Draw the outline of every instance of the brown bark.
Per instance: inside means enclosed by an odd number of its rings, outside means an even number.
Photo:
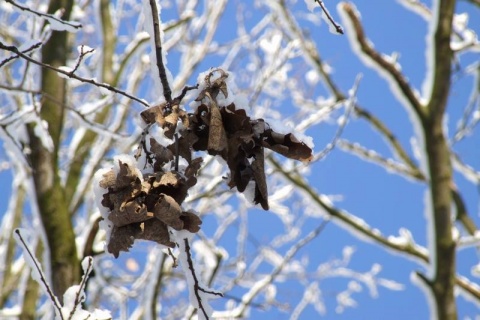
[[[422,124],[425,138],[425,145],[428,165],[430,190],[430,200],[432,204],[433,232],[433,259],[434,273],[433,278],[429,281],[435,301],[437,319],[457,319],[456,301],[454,295],[456,254],[455,249],[456,243],[452,236],[453,220],[451,209],[452,201],[451,187],[452,181],[452,167],[450,159],[450,152],[443,128],[443,121],[450,90],[452,52],[450,46],[450,39],[452,32],[452,21],[455,8],[455,0],[441,0],[438,4],[437,17],[438,21],[432,41],[434,55],[433,68],[433,80],[430,100],[427,106],[427,114]]]
[[[59,177],[58,152],[60,148],[64,117],[64,107],[67,97],[65,80],[61,78],[53,71],[46,68],[42,69],[41,86],[44,97],[41,103],[40,117],[48,124],[48,131],[53,143],[53,149],[48,148],[35,133],[34,124],[29,125],[28,130],[31,150],[30,159],[33,171],[33,176],[38,206],[49,249],[52,280],[52,285],[54,293],[61,301],[65,290],[79,280],[80,271],[75,242],[75,237],[71,218],[65,198],[64,190]],[[42,48],[42,62],[56,67],[62,66],[66,64],[68,53],[68,36],[66,32],[53,31],[51,37]],[[65,9],[63,19],[68,20],[73,4],[73,0],[51,0],[48,10],[50,14],[61,8]]]

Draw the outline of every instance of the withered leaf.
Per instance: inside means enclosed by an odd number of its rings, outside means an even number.
[[[117,259],[121,250],[127,253],[132,246],[134,241],[141,232],[140,223],[134,223],[136,224],[131,224],[120,227],[113,227],[107,247],[108,252],[113,254]]]
[[[119,160],[119,171],[117,175],[115,184],[112,189],[118,190],[129,186],[135,185],[140,185],[141,183],[136,171],[135,172],[135,168],[131,168],[127,163],[124,163]]]
[[[187,178],[187,179],[195,176],[200,168],[203,161],[203,158],[199,157],[197,157],[190,162],[188,166],[185,170],[185,175]]]
[[[263,148],[258,148],[258,150],[255,154],[252,164],[253,177],[255,181],[255,186],[254,203],[256,204],[260,203],[264,210],[269,210],[268,199],[268,195],[266,179],[265,175],[264,162],[264,152]]]
[[[121,204],[120,208],[112,210],[107,218],[117,227],[121,227],[128,224],[145,221],[153,217],[153,215],[147,211],[147,207],[142,203],[135,200],[127,201]]]
[[[181,230],[183,227],[183,222],[180,218],[182,211],[180,206],[175,200],[175,199],[168,195],[164,194],[160,194],[157,202],[154,208],[154,213],[155,217],[163,222],[168,225],[177,230]]]
[[[213,101],[210,105],[210,123],[208,141],[208,149],[209,153],[213,155],[220,154],[226,154],[228,145],[227,144],[227,137],[222,118],[220,111],[217,105]]]
[[[115,186],[116,182],[116,176],[114,171],[112,169],[104,174],[103,175],[103,179],[99,181],[99,183],[100,187],[105,189],[110,188]]]
[[[153,124],[155,122],[162,128],[164,129],[164,133],[167,138],[173,139],[174,134],[176,130],[178,120],[180,119],[185,127],[189,127],[188,123],[189,121],[188,114],[176,104],[172,105],[165,103],[159,105],[151,107],[141,112],[141,116],[145,123],[149,124]]]
[[[141,229],[142,231],[138,234],[137,239],[147,240],[156,242],[163,245],[173,248],[175,247],[175,243],[170,240],[168,229],[166,224],[161,221],[157,219],[151,219],[141,224]]]
[[[151,137],[150,140],[150,151],[154,154],[155,158],[156,161],[154,165],[155,171],[156,171],[160,170],[163,165],[168,162],[174,159],[174,155],[173,152],[166,147],[158,143],[155,139]]]
[[[219,92],[222,92],[226,99],[228,96],[228,92],[226,82],[225,80],[228,78],[228,73],[221,69],[218,68],[211,71],[205,78],[206,85],[207,85],[205,89],[201,91],[195,101],[200,101],[206,97],[207,93],[214,99],[216,98]],[[220,72],[220,76],[212,82],[211,79],[216,72]]]
[[[187,230],[190,232],[195,233],[199,231],[200,230],[200,226],[202,223],[201,219],[194,213],[189,211],[184,211],[180,217],[180,219],[184,222],[184,226],[183,229]]]
[[[302,142],[297,139],[293,134],[289,133],[285,135],[277,133],[271,129],[267,129],[262,135],[262,144],[263,146],[283,155],[288,158],[305,162],[310,162],[313,158],[312,149]]]

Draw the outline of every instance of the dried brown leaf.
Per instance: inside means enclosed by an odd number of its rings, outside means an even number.
[[[116,176],[114,171],[112,169],[104,174],[103,175],[103,179],[99,181],[99,183],[100,187],[106,189],[115,186],[116,180]]]
[[[107,247],[108,252],[113,254],[117,258],[118,258],[120,251],[128,252],[133,245],[134,241],[141,232],[140,223],[135,223],[137,224],[132,224],[126,225],[122,227],[113,227]]]
[[[157,219],[151,219],[141,224],[141,233],[137,234],[137,239],[147,240],[156,242],[163,245],[173,248],[175,247],[175,243],[170,240],[170,238],[167,226],[165,223]]]
[[[180,218],[182,211],[180,206],[175,200],[175,199],[168,195],[164,194],[160,194],[157,202],[155,206],[153,211],[156,218],[160,220],[166,224],[177,230],[181,230],[183,227],[183,222]]]
[[[155,158],[154,170],[159,171],[165,163],[166,163],[174,159],[174,155],[173,152],[166,147],[158,143],[154,138],[150,138],[150,151],[154,154]]]
[[[153,215],[147,211],[147,207],[142,203],[137,202],[136,200],[126,202],[122,203],[120,208],[116,210],[115,209],[110,212],[108,219],[117,227],[121,227],[128,224],[145,221],[153,217]]]
[[[210,105],[210,121],[208,141],[208,152],[213,155],[220,154],[226,154],[228,145],[227,144],[227,137],[222,118],[220,111],[217,105],[213,101]]]
[[[200,226],[202,223],[201,219],[194,213],[189,211],[185,211],[187,212],[183,212],[180,218],[184,223],[184,225],[183,229],[187,230],[190,232],[195,233],[199,231],[200,230]]]

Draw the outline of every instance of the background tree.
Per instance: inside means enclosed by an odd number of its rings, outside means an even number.
[[[260,1],[247,4],[222,1],[162,1],[163,50],[167,53],[174,97],[186,86],[202,82],[208,68],[219,66],[229,71],[233,92],[244,97],[244,107],[252,118],[263,118],[279,131],[312,136],[316,146],[315,160],[307,166],[270,154],[266,154],[270,212],[262,212],[224,182],[225,167],[213,157],[207,157],[185,203],[202,217],[203,225],[191,248],[202,281],[225,295],[213,303],[215,317],[252,317],[264,311],[277,318],[307,317],[313,313],[347,312],[361,300],[357,313],[385,313],[380,303],[401,317],[409,314],[400,307],[418,299],[419,288],[423,288],[431,316],[443,319],[472,316],[480,298],[480,287],[470,280],[478,275],[478,232],[479,138],[477,126],[480,112],[477,26],[467,22],[480,20],[477,1],[435,1],[430,2],[410,1],[377,4],[373,11],[370,2],[339,3],[335,14],[348,37],[335,37],[327,32],[340,30],[317,8],[324,2]],[[84,256],[94,255],[94,275],[90,277],[85,307],[110,309],[115,318],[191,318],[197,311],[190,305],[184,276],[166,250],[147,243],[136,243],[133,249],[116,260],[103,253],[104,232],[99,229],[100,216],[92,190],[94,173],[101,167],[111,167],[113,154],[134,154],[143,135],[139,112],[164,99],[155,82],[159,80],[149,34],[145,30],[147,1],[53,1],[46,3],[4,1],[0,5],[0,82],[2,157],[1,188],[5,188],[1,238],[0,306],[3,314],[26,318],[53,318],[50,302],[39,289],[12,238],[14,227],[27,228],[29,246],[42,263],[49,282],[59,300],[67,288],[81,280],[80,262]],[[193,89],[183,100],[185,110],[193,113],[196,93]],[[427,308],[419,307],[409,315],[425,317]],[[367,288],[370,296],[384,300],[369,300],[358,292]],[[384,251],[400,253],[400,257],[383,256]],[[342,193],[343,199],[328,195]]]

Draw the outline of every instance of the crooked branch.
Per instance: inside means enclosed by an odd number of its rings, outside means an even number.
[[[420,119],[425,119],[425,112],[417,97],[404,76],[395,65],[395,64],[385,59],[380,53],[375,50],[366,36],[359,18],[355,10],[352,5],[348,3],[344,3],[341,7],[352,26],[355,32],[354,37],[354,41],[359,45],[362,52],[391,77],[396,85]]]

